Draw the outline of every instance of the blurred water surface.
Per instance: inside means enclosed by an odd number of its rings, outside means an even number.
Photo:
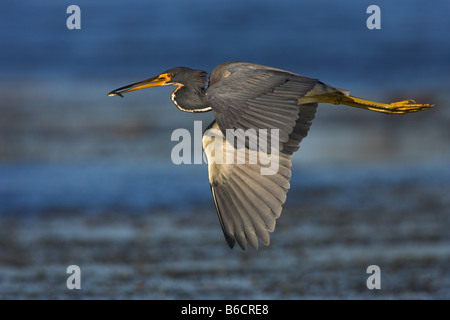
[[[402,117],[392,117],[355,110],[324,106],[320,108],[309,137],[302,143],[302,150],[294,159],[294,164],[302,167],[335,165],[388,164],[446,163],[449,158],[448,129],[449,112],[447,108],[450,64],[450,43],[447,39],[450,23],[446,16],[450,8],[447,1],[432,6],[425,1],[380,1],[382,24],[381,30],[369,30],[366,26],[368,2],[334,1],[180,1],[176,0],[169,3],[132,1],[77,1],[81,11],[81,30],[68,30],[66,25],[68,1],[44,1],[3,1],[0,5],[0,90],[2,94],[0,128],[0,161],[5,164],[2,171],[22,177],[23,170],[40,173],[27,177],[14,192],[39,195],[39,190],[60,190],[61,184],[71,182],[75,171],[82,175],[87,162],[89,169],[84,174],[108,175],[103,170],[113,170],[104,185],[97,188],[99,193],[120,181],[111,181],[124,165],[133,166],[137,163],[145,175],[156,162],[168,175],[176,169],[170,162],[170,152],[175,143],[170,141],[171,131],[181,127],[193,131],[193,120],[202,120],[204,129],[212,119],[212,114],[192,115],[178,112],[169,99],[170,88],[160,88],[128,95],[125,100],[108,98],[105,94],[114,88],[152,76],[172,66],[183,65],[210,70],[219,63],[234,60],[249,61],[283,68],[321,79],[327,83],[352,90],[355,95],[384,101],[414,97],[421,102],[439,103],[439,109]],[[66,171],[54,166],[59,180],[46,183],[46,188],[33,188],[55,163],[69,163]],[[2,199],[7,198],[12,189],[4,183]],[[197,177],[198,168],[184,168],[187,173]],[[23,196],[22,201],[29,202],[25,207],[33,207],[32,197]],[[198,198],[187,196],[185,201],[190,201]]]
[[[1,79],[5,81],[29,79],[54,82],[67,81],[77,78],[83,81],[113,79],[120,82],[153,74],[174,66],[183,65],[210,70],[219,63],[236,60],[273,65],[343,85],[377,86],[377,89],[395,86],[403,88],[413,85],[432,87],[448,83],[450,45],[447,39],[450,23],[447,17],[450,7],[449,2],[441,1],[432,5],[424,0],[376,1],[381,10],[381,30],[370,30],[366,27],[367,9],[372,1],[295,1],[214,1],[200,0],[188,1],[176,0],[166,3],[155,1],[76,1],[81,10],[81,30],[67,30],[66,25],[66,9],[72,2],[47,0],[21,2],[5,0],[0,5]]]
[[[219,298],[378,297],[449,297],[448,194],[450,190],[450,105],[450,25],[448,1],[401,0],[397,1],[264,1],[212,1],[206,0],[130,1],[25,1],[1,0],[0,5],[0,235],[0,298],[81,297],[53,289],[62,281],[55,272],[73,261],[86,264],[96,277],[85,297]],[[193,120],[201,120],[204,128],[212,121],[213,113],[194,115],[179,112],[168,98],[173,88],[157,88],[129,94],[123,99],[106,97],[108,91],[181,65],[210,71],[218,64],[228,61],[247,61],[278,67],[320,79],[331,85],[351,90],[353,95],[386,102],[413,98],[422,103],[436,103],[436,109],[403,116],[389,116],[346,107],[320,106],[310,132],[295,155],[292,186],[279,228],[278,251],[265,250],[259,258],[251,253],[231,253],[225,247],[212,204],[205,165],[174,165],[171,161],[171,132],[179,127],[193,131]],[[359,286],[360,273],[373,259],[388,266],[392,288],[377,296]],[[66,8],[73,3],[81,8],[81,30],[66,29]],[[374,3],[381,8],[381,30],[368,30],[366,8]],[[124,280],[112,287],[100,276],[105,274]],[[21,282],[34,284],[25,289]],[[140,213],[132,218],[127,214]]]

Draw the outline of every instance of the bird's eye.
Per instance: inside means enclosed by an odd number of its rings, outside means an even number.
[[[170,79],[171,77],[172,79],[173,75],[172,73],[168,73],[167,75]]]

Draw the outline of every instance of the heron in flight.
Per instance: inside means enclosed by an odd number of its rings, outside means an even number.
[[[270,241],[269,233],[274,231],[276,220],[280,216],[290,184],[292,154],[299,149],[299,144],[307,134],[319,103],[329,103],[337,105],[345,105],[388,114],[402,114],[419,111],[434,106],[429,104],[416,104],[412,99],[388,104],[370,101],[351,96],[349,91],[329,86],[318,80],[280,69],[251,63],[239,62],[227,62],[216,67],[207,79],[207,72],[186,67],[178,67],[170,69],[154,77],[113,90],[107,96],[121,96],[125,93],[150,87],[165,86],[176,86],[170,97],[176,107],[182,111],[194,113],[213,111],[215,119],[204,132],[202,142],[208,165],[209,180],[216,211],[226,240],[231,249],[237,242],[244,251],[249,243],[253,248],[258,249],[258,238],[266,247]],[[261,170],[268,167],[267,161],[217,161],[218,150],[212,147],[212,142],[218,139],[223,146],[233,147],[222,154],[222,159],[229,150],[242,151],[246,160],[256,155],[257,160],[269,156],[275,157],[278,165],[275,171],[263,175]],[[249,143],[250,135],[240,135],[241,145],[235,143],[239,136],[227,134],[231,130],[235,132],[250,132],[258,134],[264,130],[277,132],[277,140],[257,139],[257,145]],[[260,148],[264,141],[266,148]]]

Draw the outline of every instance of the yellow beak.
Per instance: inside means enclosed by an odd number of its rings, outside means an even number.
[[[125,86],[119,88],[114,90],[109,93],[108,92],[108,96],[115,96],[117,95],[123,98],[123,93],[125,93],[142,89],[146,88],[153,87],[168,85],[170,84],[171,77],[168,73],[164,73],[152,78],[151,78],[138,82]]]

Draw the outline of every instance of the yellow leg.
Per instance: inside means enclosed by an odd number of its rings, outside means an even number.
[[[317,99],[316,101],[320,103],[329,103],[339,105],[339,104],[344,105],[370,110],[383,113],[392,114],[403,114],[412,112],[416,112],[433,107],[435,105],[427,104],[416,104],[414,100],[406,100],[392,103],[388,104],[376,102],[371,101],[358,98],[340,93],[331,93],[325,95],[310,97]]]

